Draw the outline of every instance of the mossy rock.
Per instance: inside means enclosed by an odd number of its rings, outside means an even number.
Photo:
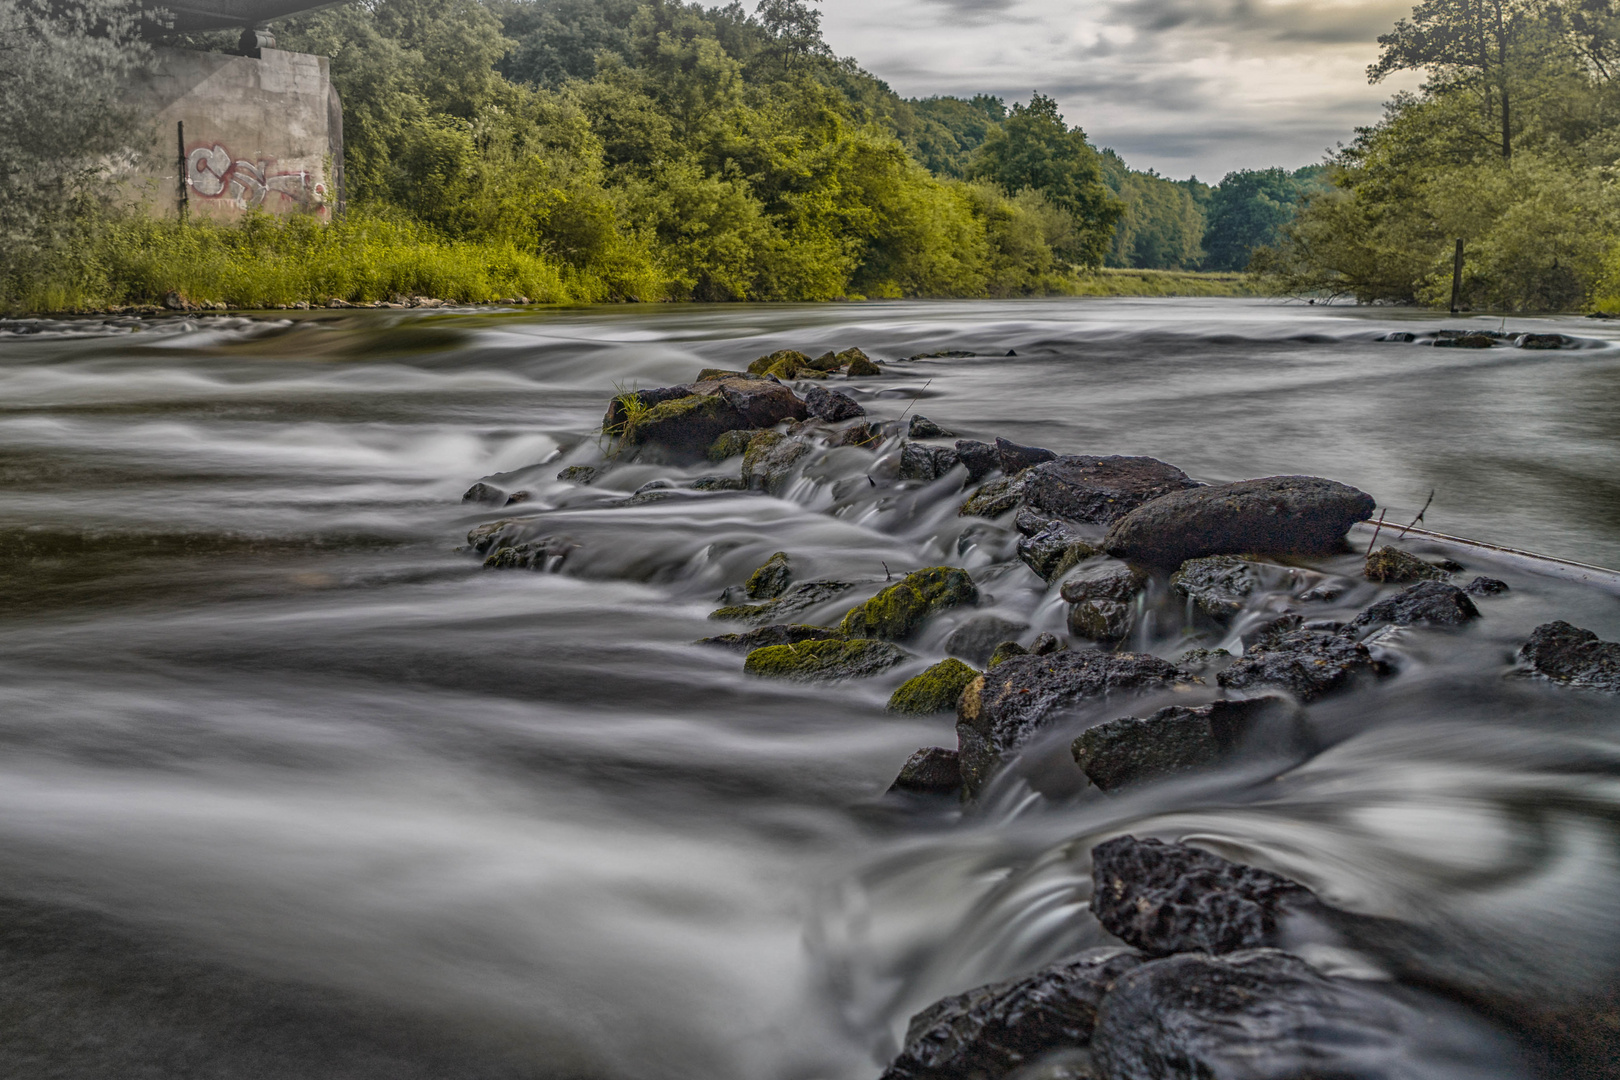
[[[557,480],[580,485],[590,485],[597,477],[599,471],[597,467],[584,465],[573,465],[565,468],[557,474]]]
[[[1026,483],[1026,472],[1013,477],[1005,477],[986,483],[960,506],[958,516],[971,516],[995,518],[1013,509],[1022,502]]]
[[[807,362],[809,366],[819,371],[829,373],[837,371],[842,368],[847,361],[840,358],[840,354],[829,351]]]
[[[750,443],[760,432],[749,429],[734,429],[722,433],[708,448],[705,456],[709,461],[718,463],[745,453]]]
[[[912,634],[929,615],[978,600],[978,591],[968,573],[960,568],[934,567],[914,572],[847,613],[840,624],[840,631],[848,636],[860,638],[870,637],[899,640]]]
[[[949,658],[934,665],[901,685],[890,698],[886,709],[891,712],[914,715],[922,715],[943,712],[954,712],[962,690],[981,673],[957,659]]]
[[[779,551],[775,553],[763,564],[752,573],[745,586],[748,597],[757,600],[775,599],[785,591],[791,580],[791,570],[789,557],[786,552]]]
[[[798,352],[778,361],[765,371],[766,375],[772,376],[780,380],[803,379],[816,379],[829,377],[827,373],[810,366],[808,359]]]
[[[776,374],[772,369],[786,363],[791,371],[810,364],[810,358],[804,353],[794,350],[779,350],[752,362],[748,368],[748,373],[753,375]]]
[[[717,368],[704,368],[698,375],[695,381],[699,382],[710,381],[722,381],[730,379],[745,379],[750,377],[749,373]]]
[[[787,587],[779,597],[757,604],[731,605],[717,609],[709,614],[709,619],[744,621],[759,624],[787,622],[800,613],[832,599],[854,587],[853,583],[822,579],[795,583]]]
[[[987,671],[1015,657],[1027,655],[1029,651],[1015,641],[1003,641],[995,647],[986,665]]]
[[[803,624],[775,624],[742,632],[720,635],[699,639],[695,644],[723,647],[747,653],[763,647],[839,638],[836,631],[830,628]]]
[[[1373,552],[1366,558],[1365,575],[1368,580],[1376,582],[1399,583],[1427,580],[1445,580],[1450,577],[1446,571],[1402,550],[1386,545]]]
[[[621,439],[628,447],[654,444],[685,452],[703,455],[720,435],[739,426],[740,417],[737,411],[722,395],[691,395],[656,405],[627,423]]]
[[[887,641],[864,639],[834,639],[763,647],[749,652],[744,665],[745,673],[759,677],[801,681],[834,681],[875,676],[910,658],[908,653]]]
[[[877,376],[882,374],[882,369],[873,362],[865,358],[863,355],[848,362],[846,374],[849,378]]]

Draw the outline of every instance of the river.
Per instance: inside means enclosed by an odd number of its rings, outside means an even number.
[[[720,491],[624,503],[642,485],[718,470],[623,464],[587,488],[553,479],[563,466],[602,461],[598,424],[614,388],[670,385],[780,349],[860,348],[881,360],[949,350],[978,354],[888,364],[884,376],[842,383],[877,419],[922,413],[963,438],[1007,438],[1068,453],[1152,454],[1205,481],[1310,472],[1362,487],[1404,524],[1433,492],[1429,529],[1620,568],[1620,331],[1583,319],[1438,319],[1406,312],[1231,300],[1079,300],[982,303],[629,307],[509,312],[409,311],[0,325],[0,1075],[34,1078],[612,1078],[616,1080],[859,1080],[877,1076],[911,1014],[941,995],[1020,972],[1101,939],[1082,908],[1089,838],[1122,831],[1182,838],[1289,874],[1342,906],[1444,931],[1429,964],[1533,994],[1612,983],[1620,965],[1620,713],[1611,699],[1506,677],[1512,652],[1536,624],[1556,617],[1620,639],[1616,594],[1512,565],[1463,560],[1513,586],[1466,634],[1396,634],[1399,676],[1310,712],[1330,749],[1276,781],[1232,771],[1113,800],[1012,774],[976,813],[880,797],[911,750],[955,743],[951,716],[897,719],[882,708],[899,677],[819,687],[745,678],[737,654],[696,645],[721,594],[778,549],[803,572],[880,585],[886,573],[947,562],[974,572],[989,611],[1061,631],[1062,605],[1011,555],[1005,532],[957,515],[955,487],[876,484],[852,447],[809,466],[783,497]],[[511,512],[543,516],[579,544],[559,574],[487,570],[460,548],[470,527]],[[1437,349],[1374,340],[1388,330],[1464,326],[1566,332],[1584,347],[1559,351]],[[461,493],[481,478],[532,498],[501,513],[462,504]],[[937,658],[943,625],[913,649]]]

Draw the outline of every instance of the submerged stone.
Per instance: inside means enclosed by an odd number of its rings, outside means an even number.
[[[751,599],[761,600],[778,598],[784,592],[791,580],[791,569],[789,556],[786,552],[780,551],[775,553],[749,576],[745,586],[746,595]]]
[[[1020,504],[1024,490],[1024,479],[1021,475],[1005,477],[986,483],[964,502],[958,510],[959,516],[973,516],[994,518],[1012,510]]]
[[[1365,645],[1338,633],[1302,629],[1275,639],[1270,639],[1245,653],[1217,676],[1218,685],[1231,689],[1274,687],[1287,690],[1303,701],[1312,700],[1341,687],[1358,673],[1384,674],[1384,664],[1374,660]]]
[[[983,986],[944,999],[915,1016],[908,1027],[904,1048],[882,1075],[881,1080],[989,1080],[1004,1077],[1055,1047],[1082,1047],[1089,1044],[1100,1006],[1119,978],[1143,962],[1141,957],[1112,948],[1090,951],[1019,978]]]
[[[930,482],[944,476],[957,465],[956,451],[946,447],[935,447],[909,441],[902,447],[899,465],[899,478],[903,480],[917,480]]]
[[[1111,523],[1142,504],[1171,492],[1200,486],[1178,468],[1150,457],[1065,455],[1034,466],[1027,484],[1025,500],[1028,505],[1069,520],[1104,525]]]
[[[1175,567],[1190,559],[1223,554],[1297,555],[1330,553],[1342,548],[1349,526],[1367,518],[1374,506],[1372,497],[1350,486],[1314,476],[1278,476],[1173,492],[1137,508],[1111,525],[1103,546],[1111,554],[1130,561],[1163,568]]]
[[[832,599],[853,588],[853,583],[823,579],[792,584],[777,598],[758,604],[733,605],[720,608],[708,614],[710,619],[731,620],[759,623],[787,622],[794,615]]]
[[[939,747],[925,747],[916,751],[907,761],[888,791],[928,795],[955,795],[960,787],[960,774],[956,750]]]
[[[922,414],[917,414],[912,416],[909,422],[908,434],[910,438],[917,439],[944,438],[953,437],[953,433],[945,429]]]
[[[1083,561],[1099,554],[1099,550],[1060,521],[1052,521],[1042,530],[1020,538],[1016,545],[1017,556],[1034,572],[1046,582],[1051,583]]]
[[[947,658],[904,683],[893,693],[887,705],[888,712],[919,715],[954,711],[963,688],[981,673],[954,658]]]
[[[775,624],[744,632],[721,635],[700,639],[697,644],[711,645],[746,652],[765,646],[795,644],[802,642],[834,639],[840,636],[837,631],[829,628],[800,624]]]
[[[1367,555],[1364,572],[1367,580],[1384,583],[1394,583],[1425,580],[1444,580],[1449,576],[1444,570],[1402,550],[1386,545]]]
[[[950,608],[978,601],[978,591],[966,570],[949,567],[934,567],[913,572],[897,583],[883,590],[870,600],[850,610],[840,623],[840,631],[851,637],[870,637],[901,640],[913,633],[927,617]]]
[[[1479,597],[1499,595],[1510,591],[1508,584],[1501,580],[1479,575],[1462,588],[1471,596]]]
[[[1561,620],[1535,627],[1528,641],[1518,651],[1517,660],[1534,674],[1572,686],[1620,694],[1620,643],[1603,641],[1594,633]]]
[[[840,638],[761,647],[749,652],[743,670],[749,675],[793,681],[836,681],[874,676],[909,659],[910,655],[890,642],[871,639],[846,639]]]
[[[1246,601],[1262,584],[1253,561],[1231,556],[1212,556],[1185,561],[1170,578],[1170,587],[1177,594],[1192,601],[1195,607],[1209,617],[1222,621],[1227,620],[1245,608]]]
[[[832,423],[855,419],[866,415],[866,410],[850,396],[841,392],[818,386],[810,388],[805,397],[806,405],[811,415]]]
[[[467,545],[477,553],[484,554],[503,543],[507,539],[508,533],[518,527],[519,523],[514,519],[509,518],[477,525],[467,533]]]
[[[1066,617],[1066,624],[1070,633],[1081,639],[1106,643],[1122,641],[1128,637],[1134,623],[1134,605],[1103,599],[1088,599],[1071,605]]]
[[[1142,570],[1115,559],[1090,559],[1065,579],[1060,588],[1060,596],[1065,602],[1078,603],[1089,600],[1108,600],[1120,603],[1130,603],[1147,584],[1148,576]]]
[[[581,465],[565,467],[558,473],[556,478],[560,481],[582,485],[589,485],[597,479],[600,471],[597,467]]]
[[[1224,953],[1281,943],[1283,922],[1287,917],[1317,907],[1315,895],[1296,882],[1258,868],[1237,864],[1196,848],[1126,835],[1098,844],[1092,850],[1092,913],[1109,933],[1153,957],[1182,952]]]
[[[1109,721],[1087,730],[1072,743],[1071,750],[1077,764],[1097,788],[1109,793],[1222,763],[1260,736],[1268,745],[1254,748],[1297,756],[1306,746],[1306,733],[1298,713],[1279,698],[1260,698],[1241,700],[1223,700],[1196,707],[1168,706],[1145,718],[1129,717]]]
[[[975,664],[985,664],[999,643],[1015,637],[1029,628],[1028,624],[1011,621],[997,616],[985,614],[970,618],[954,629],[945,640],[943,646],[946,652]]]
[[[462,496],[461,502],[487,505],[504,505],[507,498],[506,492],[487,483],[479,482],[470,487]]]
[[[1147,654],[1064,651],[1045,656],[1016,656],[1002,662],[968,685],[959,700],[957,731],[966,793],[976,796],[1000,764],[1065,712],[1085,702],[1121,693],[1170,688],[1187,680],[1185,675],[1168,662]]]
[[[568,555],[579,546],[576,542],[566,537],[545,536],[521,542],[496,547],[484,560],[483,566],[488,569],[524,569],[550,571],[558,570]]]
[[[744,456],[742,468],[743,478],[751,490],[765,490],[772,495],[781,495],[786,491],[792,478],[792,471],[797,462],[814,448],[814,443],[806,436],[786,436],[774,431],[764,431],[755,436]]]
[[[1478,609],[1463,590],[1448,583],[1430,580],[1421,582],[1372,605],[1356,617],[1350,628],[1358,631],[1379,624],[1408,625],[1457,626],[1481,617]]]
[[[1014,640],[1007,640],[1001,642],[994,647],[986,665],[987,670],[998,666],[1012,658],[1029,655],[1029,650]]]

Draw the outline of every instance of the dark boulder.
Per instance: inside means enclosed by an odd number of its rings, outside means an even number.
[[[787,553],[779,551],[774,554],[750,575],[745,586],[746,594],[750,599],[759,600],[775,599],[783,594],[792,579],[790,559]]]
[[[495,547],[485,559],[483,565],[487,569],[524,569],[553,572],[559,569],[569,554],[579,546],[573,539],[560,536],[543,536],[519,542]]]
[[[744,632],[721,635],[700,639],[696,644],[713,645],[744,652],[772,645],[787,645],[810,641],[831,640],[840,636],[834,629],[800,624],[775,624]]]
[[[1038,635],[1028,648],[1028,654],[1035,656],[1046,656],[1066,649],[1067,645],[1052,633],[1048,632]]]
[[[962,690],[981,673],[954,658],[947,658],[907,681],[895,690],[887,705],[887,711],[901,714],[920,715],[954,711]]]
[[[479,482],[468,489],[462,496],[462,502],[486,505],[505,505],[507,498],[507,492],[483,482]]]
[[[1535,627],[1529,639],[1518,651],[1517,660],[1534,674],[1573,686],[1620,694],[1620,643],[1602,641],[1592,632],[1560,620]]]
[[[960,787],[960,773],[956,750],[938,747],[926,747],[918,750],[906,761],[890,788],[890,793],[899,792],[926,795],[955,795]]]
[[[1382,624],[1407,625],[1457,626],[1478,618],[1481,613],[1463,590],[1448,583],[1430,580],[1421,582],[1374,604],[1358,615],[1351,625],[1352,631],[1359,631]]]
[[[957,465],[957,455],[953,449],[946,447],[936,447],[908,441],[901,449],[898,476],[904,480],[918,480],[928,482],[941,478]]]
[[[739,427],[754,428],[769,428],[785,420],[805,420],[809,414],[807,403],[782,384],[762,379],[727,379],[694,384],[693,391],[698,394],[716,394],[724,399],[744,421]]]
[[[878,443],[882,441],[882,434],[880,430],[864,422],[858,422],[827,433],[826,437],[828,445],[833,447],[850,446],[868,449],[876,449]]]
[[[1493,336],[1482,333],[1462,333],[1451,336],[1454,332],[1441,331],[1432,343],[1435,348],[1461,348],[1474,349],[1491,348],[1495,342]]]
[[[995,449],[999,467],[1004,474],[1012,476],[1030,467],[1054,460],[1057,456],[1053,451],[1042,448],[1017,444],[999,437],[995,441]]]
[[[1004,477],[985,483],[959,507],[958,516],[971,516],[995,518],[1016,508],[1021,502],[1024,491],[1024,475]]]
[[[1344,685],[1357,673],[1383,674],[1386,668],[1373,658],[1365,645],[1339,633],[1301,629],[1291,633],[1259,643],[1217,676],[1218,685],[1229,689],[1278,688],[1287,690],[1303,701],[1313,700]]]
[[[987,669],[994,668],[1015,657],[1030,655],[1030,651],[1016,641],[1007,640],[999,643],[994,647],[986,664]]]
[[[934,567],[913,572],[847,613],[840,623],[839,630],[848,636],[901,640],[911,635],[930,615],[978,600],[978,591],[966,570],[950,567]]]
[[[1396,331],[1391,331],[1373,340],[1380,342],[1411,343],[1416,341],[1417,336],[1414,332]]]
[[[694,490],[703,491],[744,491],[748,489],[748,483],[739,477],[709,475],[696,478],[690,482],[689,487]]]
[[[773,495],[780,495],[784,493],[793,477],[793,468],[799,460],[814,449],[814,442],[808,436],[787,436],[775,431],[764,431],[756,434],[744,455],[742,466],[742,477],[750,490],[763,490]]]
[[[1537,350],[1554,350],[1561,349],[1574,344],[1574,340],[1558,333],[1525,333],[1515,339],[1516,346],[1522,349]]]
[[[1369,554],[1365,561],[1364,575],[1369,581],[1385,583],[1396,583],[1425,580],[1444,580],[1449,576],[1446,571],[1402,550],[1386,545]]]
[[[1248,598],[1261,587],[1261,581],[1254,562],[1233,556],[1212,556],[1185,561],[1170,578],[1170,587],[1178,595],[1191,601],[1196,608],[1211,618],[1224,621],[1242,611]]]
[[[875,676],[911,658],[909,654],[887,641],[838,638],[762,647],[750,652],[745,659],[744,672],[752,676],[797,681],[838,681]]]
[[[1099,1008],[1091,1040],[1092,1074],[1112,1080],[1526,1080],[1532,1074],[1511,1038],[1458,1007],[1436,998],[1367,981],[1324,976],[1293,955],[1265,948],[1217,956],[1186,954],[1145,963],[1121,974]]]
[[[1051,583],[1084,560],[1099,554],[1098,549],[1079,536],[1072,528],[1060,521],[1052,521],[1041,531],[1021,537],[1016,544],[1017,556],[1034,572],[1046,582]]]
[[[625,424],[633,414],[642,412],[662,403],[693,395],[692,385],[682,385],[670,387],[641,389],[619,394],[610,401],[601,429],[604,434],[615,437],[623,434]]]
[[[1089,1043],[1101,1003],[1120,977],[1142,963],[1142,958],[1112,948],[1090,951],[1019,978],[976,988],[940,1001],[911,1019],[903,1050],[882,1075],[882,1080],[988,1080],[1003,1077],[1053,1048],[1085,1046]]]
[[[1112,525],[1103,546],[1109,553],[1131,561],[1169,569],[1193,558],[1225,554],[1299,555],[1329,553],[1341,549],[1349,527],[1371,514],[1374,504],[1372,497],[1354,488],[1330,480],[1306,476],[1277,476],[1173,492],[1135,509]]]
[[[1078,603],[1088,600],[1109,600],[1120,603],[1130,603],[1140,593],[1147,583],[1148,575],[1139,569],[1115,559],[1094,559],[1088,561],[1064,580],[1060,588],[1060,596],[1065,602]]]
[[[805,402],[810,414],[831,423],[835,423],[866,416],[866,410],[850,396],[838,391],[816,386],[809,389],[805,396]]]
[[[474,527],[467,534],[468,547],[473,551],[482,554],[509,543],[520,533],[522,526],[516,519],[504,519],[485,523]]]
[[[1242,634],[1240,641],[1245,651],[1269,647],[1275,645],[1283,638],[1305,627],[1303,616],[1290,612],[1284,612],[1252,625]],[[1342,628],[1342,624],[1323,625],[1314,623],[1311,629],[1335,631]]]
[[[999,456],[994,447],[986,443],[974,440],[958,440],[955,445],[959,460],[968,471],[970,482],[976,482],[1000,467]]]
[[[590,485],[598,477],[600,470],[595,466],[575,465],[566,467],[559,472],[556,477],[557,480],[580,485]]]
[[[621,429],[620,437],[627,447],[656,447],[682,457],[696,458],[705,456],[709,447],[724,433],[733,429],[753,426],[721,396],[689,394],[673,400],[665,401],[629,418]]]
[[[1015,637],[1029,628],[1028,624],[1010,621],[993,615],[979,615],[967,620],[957,627],[948,635],[943,644],[944,651],[951,655],[958,656],[974,664],[983,665],[988,661],[997,644]]]
[[[1124,835],[1092,848],[1092,913],[1110,934],[1153,957],[1182,952],[1223,953],[1281,944],[1285,919],[1319,908],[1315,896],[1301,885],[1268,871],[1239,864],[1189,846]]]
[[[1067,455],[1034,466],[1026,483],[1025,502],[1031,507],[1072,521],[1107,525],[1149,501],[1169,493],[1200,486],[1178,468],[1150,457]]]
[[[984,786],[997,766],[1062,714],[1086,702],[1117,694],[1170,688],[1187,680],[1171,663],[1147,654],[1064,651],[1045,656],[1012,656],[966,686],[959,701],[957,731],[966,793],[974,795]]]
[[[778,597],[763,603],[726,606],[709,613],[709,619],[732,620],[761,624],[787,622],[793,616],[836,597],[855,587],[852,583],[833,580],[814,580],[792,584]]]
[[[910,417],[908,432],[909,437],[915,439],[944,438],[953,437],[953,433],[945,429],[925,416],[917,414]]]
[[[1104,599],[1091,599],[1072,604],[1066,615],[1066,626],[1072,635],[1083,640],[1110,643],[1122,641],[1128,637],[1135,623],[1135,610],[1133,605]]]
[[[507,496],[503,505],[508,506],[521,504],[528,501],[532,498],[533,493],[527,490],[520,490]]]
[[[1494,596],[1510,591],[1509,586],[1501,580],[1483,576],[1478,576],[1463,587],[1464,591],[1474,597]]]
[[[1196,707],[1168,706],[1145,718],[1125,717],[1092,727],[1074,741],[1071,748],[1076,764],[1101,791],[1112,792],[1226,762],[1244,748],[1297,760],[1310,744],[1299,712],[1277,697],[1218,701]]]

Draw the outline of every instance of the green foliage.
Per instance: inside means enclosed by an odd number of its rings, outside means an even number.
[[[1203,267],[1218,271],[1241,271],[1248,267],[1253,250],[1278,243],[1284,229],[1293,221],[1303,198],[1320,187],[1321,169],[1304,169],[1292,174],[1280,168],[1262,170],[1242,170],[1228,174],[1212,192],[1206,213],[1207,222],[1203,240],[1205,252]]]

